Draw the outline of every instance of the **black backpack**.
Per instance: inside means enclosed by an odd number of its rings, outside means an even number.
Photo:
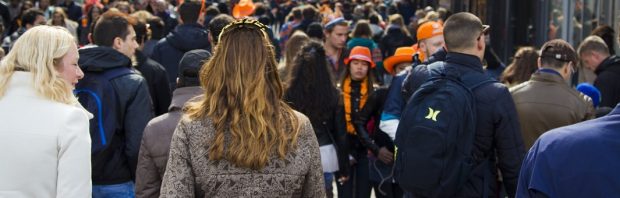
[[[125,67],[119,67],[98,72],[85,71],[85,76],[78,83],[74,92],[77,96],[80,103],[87,110],[95,116],[90,121],[90,132],[92,144],[91,149],[92,154],[98,153],[106,149],[112,142],[113,137],[116,131],[120,129],[122,125],[122,112],[120,112],[118,105],[118,97],[114,87],[111,82],[115,78],[135,73],[131,68]]]
[[[461,74],[453,68],[444,67],[445,62],[436,62],[428,66],[430,77],[414,94],[409,100],[403,112],[396,134],[395,144],[397,149],[394,170],[395,178],[404,190],[412,193],[417,197],[451,197],[455,195],[469,178],[474,169],[486,165],[486,161],[476,166],[476,158],[472,155],[476,129],[476,114],[475,97],[472,90],[478,87],[495,81],[483,73],[471,72]],[[487,181],[489,176],[485,175],[485,184]],[[486,186],[483,194],[488,194]]]

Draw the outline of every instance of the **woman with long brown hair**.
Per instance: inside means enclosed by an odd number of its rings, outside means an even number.
[[[240,19],[226,26],[220,35],[219,43],[212,57],[200,71],[200,85],[204,90],[204,95],[195,102],[187,104],[185,114],[174,134],[172,139],[168,163],[162,184],[161,197],[323,197],[325,193],[323,189],[323,178],[318,143],[310,122],[303,114],[294,111],[282,100],[283,90],[278,74],[274,50],[267,36],[267,27],[256,21],[248,19]]]
[[[539,55],[535,48],[531,47],[522,47],[517,50],[515,55],[511,64],[505,69],[500,78],[502,83],[510,87],[514,86],[529,80],[532,74],[538,70],[537,60]]]

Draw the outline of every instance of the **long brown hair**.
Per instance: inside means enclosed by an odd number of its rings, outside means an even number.
[[[505,70],[502,74],[500,78],[502,83],[509,85],[516,85],[524,82],[529,80],[531,76],[538,68],[537,63],[538,53],[536,49],[532,47],[522,47],[518,49],[512,62]]]
[[[215,161],[224,159],[235,165],[256,170],[262,169],[272,155],[277,153],[282,160],[290,149],[295,149],[300,128],[299,121],[294,111],[282,100],[283,94],[283,89],[278,76],[274,51],[265,32],[265,26],[254,20],[244,19],[236,21],[225,27],[220,36],[220,43],[216,46],[212,57],[202,68],[200,74],[201,85],[204,90],[204,96],[199,101],[188,104],[186,111],[188,118],[192,120],[203,119],[211,119],[216,133],[209,145],[209,159]]]

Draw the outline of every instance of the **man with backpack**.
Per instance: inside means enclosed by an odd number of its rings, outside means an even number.
[[[135,174],[140,143],[144,128],[153,115],[150,97],[146,80],[136,71],[131,66],[131,59],[138,45],[136,41],[136,34],[127,16],[117,11],[109,11],[104,13],[95,25],[92,37],[96,46],[80,49],[79,65],[86,75],[76,86],[76,90],[80,103],[95,116],[90,122],[90,129],[92,144],[92,169],[93,197],[133,197]]]
[[[430,78],[416,91],[405,107],[396,135],[396,148],[395,177],[403,189],[416,197],[496,197],[500,189],[497,179],[497,168],[501,171],[504,185],[509,196],[514,197],[521,162],[525,153],[514,103],[507,88],[484,74],[482,64],[485,48],[485,34],[488,30],[488,26],[483,25],[478,17],[470,13],[458,13],[447,19],[444,25],[444,35],[446,47],[448,51],[445,62],[438,62],[428,65]]]

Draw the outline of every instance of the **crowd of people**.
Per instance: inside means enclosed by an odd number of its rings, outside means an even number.
[[[490,48],[488,34],[492,29],[473,14],[465,12],[452,14],[446,8],[420,8],[409,1],[238,1],[86,0],[80,4],[70,0],[11,0],[0,4],[0,24],[3,38],[0,71],[0,197],[370,197],[373,190],[375,197],[605,197],[618,194],[620,151],[620,110],[615,107],[620,101],[620,59],[613,50],[619,37],[603,38],[595,31],[576,47],[558,38],[539,46],[525,46],[517,49],[509,64],[504,64]]]

